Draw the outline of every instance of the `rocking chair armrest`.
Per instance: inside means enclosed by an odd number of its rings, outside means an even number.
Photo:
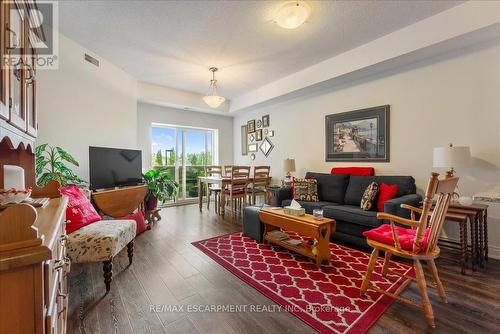
[[[380,212],[378,213],[377,214],[377,219],[380,220],[388,220],[392,223],[394,222],[398,223],[412,227],[416,227],[420,225],[420,222],[418,221],[408,219],[397,216],[391,214]]]

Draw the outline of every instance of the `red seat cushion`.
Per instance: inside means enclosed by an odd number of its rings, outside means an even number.
[[[134,220],[136,223],[136,236],[142,233],[147,229],[150,227],[146,224],[144,215],[144,211],[138,211],[136,212],[128,215],[117,219],[122,220]]]
[[[331,174],[346,174],[360,176],[373,176],[374,174],[374,168],[372,167],[335,167],[331,169]]]
[[[242,189],[236,189],[233,191],[230,189],[226,189],[225,192],[225,194],[229,195],[232,192],[233,195],[237,195],[244,194],[244,190]]]
[[[63,195],[68,197],[68,205],[66,211],[66,218],[67,222],[66,227],[66,232],[69,234],[87,225],[101,220],[101,217],[92,205],[90,201],[81,191],[78,187],[74,185],[59,188],[59,192]]]
[[[388,200],[393,199],[396,195],[398,188],[398,184],[390,185],[383,183],[381,183],[379,187],[379,191],[377,203],[377,208],[379,212],[384,212],[384,203]]]
[[[365,232],[362,234],[368,239],[392,246],[395,246],[391,228],[390,224],[384,224],[376,228]],[[402,227],[398,226],[395,226],[396,232],[398,236],[400,243],[401,248],[408,251],[413,251],[413,245],[416,233],[417,230]],[[426,247],[428,238],[429,228],[427,228],[424,234],[421,244],[420,250],[424,250]]]

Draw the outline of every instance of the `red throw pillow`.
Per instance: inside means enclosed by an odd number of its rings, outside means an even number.
[[[144,215],[144,211],[139,211],[134,213],[133,213],[123,217],[119,218],[121,220],[135,220],[136,224],[136,236],[142,233],[147,229],[150,227],[146,225]]]
[[[395,198],[398,189],[398,185],[396,184],[390,185],[383,183],[381,183],[379,189],[379,195],[377,203],[377,208],[379,212],[384,212],[384,203],[388,200]]]
[[[372,167],[335,167],[331,169],[331,174],[346,174],[360,176],[373,176],[374,174],[374,168]]]
[[[78,187],[74,185],[59,188],[60,194],[68,197],[68,205],[66,211],[66,218],[67,222],[66,227],[66,231],[68,234],[94,222],[101,220],[101,218],[92,205],[90,201],[81,191]]]

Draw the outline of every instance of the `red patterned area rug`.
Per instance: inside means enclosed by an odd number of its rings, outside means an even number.
[[[360,298],[359,290],[369,258],[369,254],[330,242],[331,260],[329,265],[323,265],[319,270],[309,258],[288,251],[278,246],[259,243],[239,232],[194,242],[193,245],[245,282],[321,333],[364,333],[370,328],[392,303],[392,299],[369,289],[365,298]],[[397,275],[389,274],[384,279],[380,273],[383,257],[372,276],[372,282],[381,288],[393,292],[405,281]],[[391,270],[414,276],[412,266],[391,261]]]

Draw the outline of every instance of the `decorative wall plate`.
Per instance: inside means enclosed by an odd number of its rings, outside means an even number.
[[[262,142],[260,146],[260,149],[265,156],[267,157],[270,153],[274,147],[274,146],[267,136]]]
[[[256,157],[254,153],[253,152],[250,156],[251,160],[255,160]]]

